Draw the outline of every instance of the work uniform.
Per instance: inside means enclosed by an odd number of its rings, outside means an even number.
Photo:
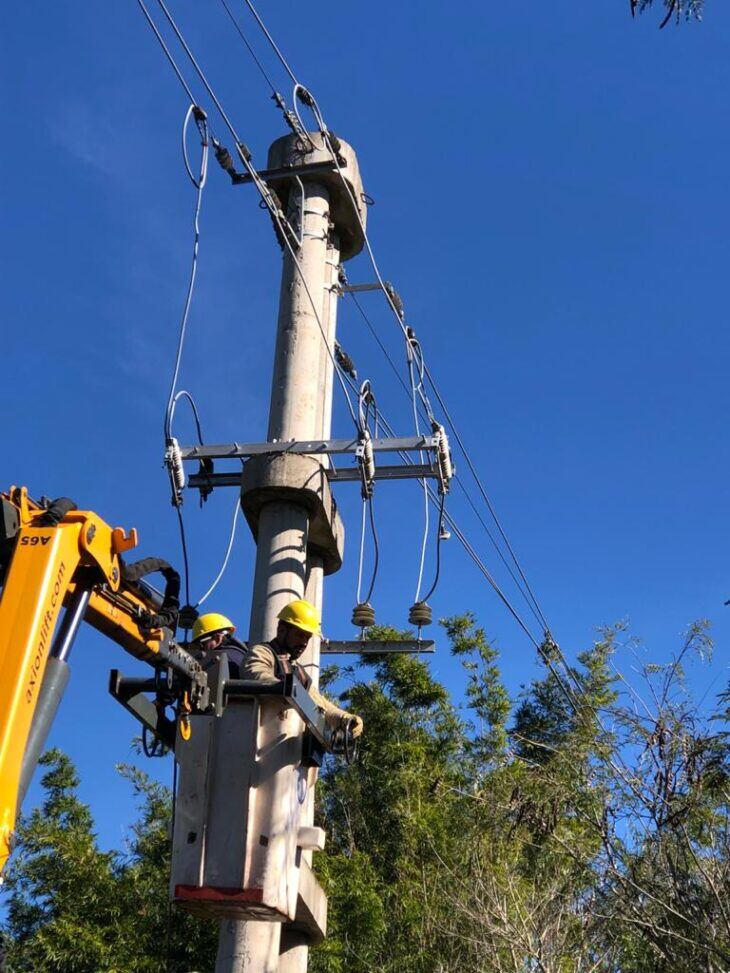
[[[311,679],[302,667],[291,661],[288,655],[276,651],[275,641],[268,643],[260,643],[250,647],[240,668],[240,678],[260,681],[266,683],[277,683],[287,674],[293,672],[309,692],[318,707],[323,711],[326,723],[332,729],[342,728],[351,715],[327,699],[311,683]]]
[[[226,655],[228,661],[230,678],[242,678],[241,673],[242,666],[247,655],[248,650],[246,645],[229,635],[224,642],[217,648],[213,650],[206,650],[194,645],[196,658],[205,670],[213,665],[220,655]]]

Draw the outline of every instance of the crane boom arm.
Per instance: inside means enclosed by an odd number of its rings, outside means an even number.
[[[46,506],[30,499],[25,488],[12,487],[8,493],[0,493],[0,872],[9,856],[17,813],[23,764],[62,608],[75,605],[80,617],[136,657],[158,668],[174,669],[188,682],[204,690],[205,676],[197,662],[175,642],[169,627],[154,627],[160,605],[141,584],[126,582],[122,553],[137,545],[136,530],[127,535],[119,528],[113,529],[93,512],[76,510],[71,501],[58,501]]]

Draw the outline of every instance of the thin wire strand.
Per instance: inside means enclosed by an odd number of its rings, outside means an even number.
[[[537,612],[547,633],[550,634],[550,627],[529,584],[504,530],[491,503],[469,454],[430,372],[426,365],[425,373],[458,443],[482,497],[486,504],[504,542],[531,597]]]
[[[540,650],[541,643],[537,640],[491,574],[452,516],[444,510],[444,518],[449,525],[467,553],[498,596],[521,629],[536,649]],[[394,429],[385,416],[379,411],[379,421],[390,437],[395,437]],[[414,465],[410,456],[405,452],[399,450],[399,455],[406,465]],[[429,487],[431,502],[439,507],[440,501]],[[356,391],[355,384],[348,376],[347,380]]]
[[[283,66],[294,84],[298,84],[297,79],[293,72],[263,21],[259,15],[251,0],[245,0],[247,5]]]
[[[545,628],[545,620],[537,611],[534,604],[515,573],[498,542],[477,507],[471,495],[459,475],[455,473],[454,480],[463,493],[516,587],[528,608],[540,625]],[[372,336],[380,348],[406,395],[411,399],[411,392],[371,320],[354,293],[349,293]],[[426,367],[424,372],[429,373]]]
[[[435,576],[431,587],[426,595],[424,596],[423,601],[427,602],[436,590],[439,581],[441,564],[441,548],[444,519],[446,493],[442,490],[440,502],[438,522],[436,552],[436,563]]]
[[[184,576],[185,586],[186,604],[190,605],[190,587],[189,566],[186,537],[184,524],[180,506],[175,507],[179,524],[184,568]]]
[[[366,516],[366,500],[363,500],[362,503],[360,540],[356,595],[356,603],[361,604],[361,591],[364,557],[365,536]]]
[[[237,132],[225,111],[171,14],[163,0],[157,0],[159,5],[225,124],[235,141],[239,156],[266,206],[279,229],[281,239],[288,250],[299,274],[330,359],[335,365],[335,357],[326,334],[306,277],[289,238],[290,227],[287,222],[285,227],[280,211],[269,190],[248,158],[246,153],[241,150],[242,143]],[[353,422],[357,425],[357,421],[347,388],[339,372],[338,373],[340,384]]]
[[[170,420],[170,426],[172,427],[174,420],[174,416],[178,401],[182,398],[186,399],[190,404],[193,414],[199,444],[203,446],[204,442],[200,418],[197,406],[193,397],[189,391],[182,389],[175,394],[172,405]]]
[[[374,273],[399,326],[405,337],[408,341],[408,331],[382,276],[355,197],[343,173],[335,150],[329,136],[329,132],[316,100],[312,98],[312,110],[325,144],[327,145],[338,173],[349,198],[355,215],[360,225],[366,247]],[[528,591],[543,622],[546,632],[550,633],[550,628],[525,577],[521,567],[513,551],[479,480],[459,434],[447,412],[441,396],[424,362],[424,369],[446,415],[473,474],[495,520]]]
[[[231,530],[228,544],[225,556],[219,572],[212,584],[202,597],[200,598],[195,606],[197,608],[204,603],[213,592],[224,575],[228,565],[234,543],[240,507],[238,496],[235,503]]]
[[[164,432],[166,441],[170,440],[172,433],[172,416],[176,390],[180,369],[190,309],[196,281],[200,238],[200,226],[199,219],[201,210],[203,191],[206,183],[208,155],[208,134],[207,121],[197,119],[201,136],[201,148],[200,175],[197,180],[191,172],[185,149],[185,139],[188,126],[196,107],[193,103],[187,111],[183,125],[183,152],[186,168],[191,179],[196,188],[196,197],[194,213],[194,239],[190,274],[179,331],[177,347],[173,372],[165,415]]]
[[[379,566],[379,543],[375,520],[373,498],[372,496],[368,499],[369,516],[370,524],[373,541],[373,569],[369,588],[365,600],[370,603],[374,590]]]
[[[546,633],[550,635],[550,628],[519,563],[481,483],[477,476],[462,440],[447,411],[442,398],[424,362],[425,370],[440,403],[446,414],[451,426],[484,498],[527,590],[527,594],[517,582],[513,572],[508,566],[503,554],[484,522],[480,519],[491,540],[533,614],[540,619]],[[400,313],[392,298],[381,274],[355,198],[342,172],[337,155],[329,137],[329,132],[316,100],[312,99],[313,103],[311,107],[324,142],[328,147],[339,175],[349,197],[357,219],[360,224],[370,261],[379,284],[402,332],[407,340],[407,332]],[[298,89],[302,88],[265,24],[249,0],[245,0],[295,86],[294,103],[296,111]],[[351,294],[355,303],[402,385],[408,391],[396,366],[356,298]],[[471,499],[463,484],[460,484],[471,504]]]
[[[186,93],[190,102],[195,104],[196,100],[190,88],[184,78],[162,36],[151,16],[143,0],[137,0],[138,3],[148,23],[153,31],[177,77]]]
[[[424,477],[421,481],[424,494],[424,530],[421,547],[418,577],[414,601],[419,604],[425,561],[429,528],[429,501],[426,481]],[[416,435],[420,437],[420,427],[417,407],[416,388],[413,370],[413,358],[409,352],[408,359],[408,366],[411,385],[411,393],[414,423]],[[419,451],[421,463],[425,463],[424,451]]]
[[[254,61],[263,77],[274,95],[278,94],[275,87],[258,56],[257,56],[253,47],[245,35],[237,19],[231,10],[226,0],[220,0],[221,3],[229,17],[241,39]]]

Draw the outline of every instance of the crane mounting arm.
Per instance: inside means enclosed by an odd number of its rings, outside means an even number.
[[[25,488],[11,487],[7,493],[0,493],[0,872],[10,854],[15,821],[22,795],[34,767],[68,674],[65,659],[81,620],[86,621],[133,656],[173,676],[178,692],[185,695],[187,711],[200,711],[208,705],[207,678],[197,661],[174,641],[175,612],[123,562],[122,554],[138,545],[136,532],[111,527],[94,512],[77,510],[73,502],[64,498],[49,503],[32,501]],[[54,665],[62,670],[50,715],[40,718],[44,705],[44,677],[51,677]],[[39,741],[32,740],[39,723],[47,723]]]

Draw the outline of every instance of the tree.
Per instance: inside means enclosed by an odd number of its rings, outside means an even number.
[[[696,19],[701,21],[704,8],[704,0],[660,0],[664,8],[664,15],[659,28],[664,28],[673,18],[678,25],[683,20]],[[654,0],[629,0],[632,16],[637,12],[642,13],[646,11],[654,5]],[[657,0],[657,7],[660,1]]]
[[[6,877],[5,890],[8,900],[8,917],[4,928],[9,973],[157,973],[166,967],[169,952],[171,970],[191,970],[199,964],[211,964],[215,953],[215,928],[181,913],[173,913],[168,941],[168,905],[170,792],[136,768],[121,768],[140,798],[141,816],[132,826],[129,847],[123,851],[99,851],[89,808],[77,798],[78,777],[68,757],[54,749],[40,759],[47,770],[41,782],[45,793],[43,805],[19,821],[16,850]]]
[[[329,669],[322,680],[345,687],[340,697],[364,716],[366,728],[359,761],[348,766],[328,758],[321,774],[317,813],[329,836],[325,851],[315,857],[315,868],[329,896],[329,937],[310,953],[310,973],[684,973],[722,973],[730,968],[730,746],[724,727],[730,715],[730,689],[710,714],[701,715],[687,688],[684,669],[692,657],[707,657],[712,647],[705,622],[691,626],[678,655],[667,665],[644,664],[622,627],[606,628],[570,668],[552,642],[541,647],[542,670],[512,705],[501,682],[497,654],[471,613],[441,621],[467,679],[463,705],[456,705],[422,659],[405,655],[366,657],[361,668]],[[99,851],[88,809],[78,800],[76,775],[67,758],[57,752],[45,756],[44,805],[21,822],[18,850],[9,873],[9,970],[13,973],[148,973],[166,968],[170,794],[136,768],[122,768],[141,802],[125,853]],[[175,914],[170,932],[171,971],[212,970],[217,925]],[[615,667],[615,652],[632,650],[640,682],[624,680]],[[396,638],[394,629],[373,629],[373,638]]]

